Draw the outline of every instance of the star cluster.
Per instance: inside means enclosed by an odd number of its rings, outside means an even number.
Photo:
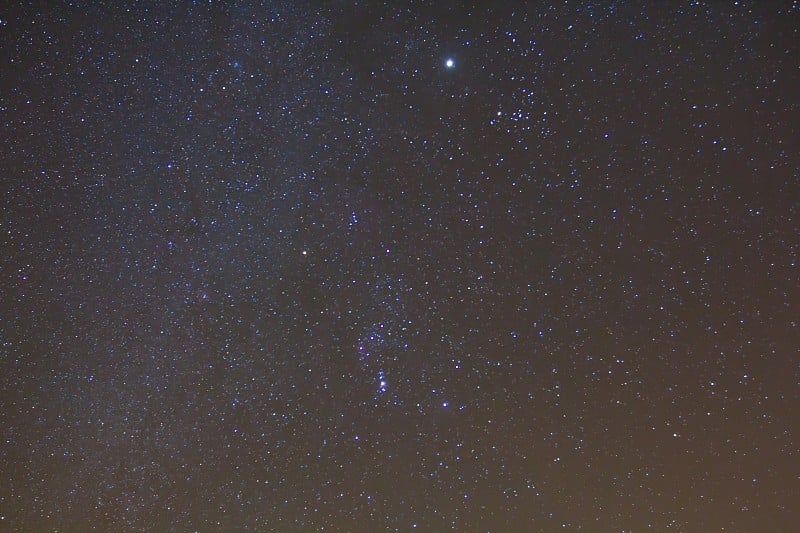
[[[19,3],[0,13],[0,422],[0,531],[309,531],[792,530],[800,518],[800,427],[800,130],[800,5],[796,2],[695,2],[563,3],[532,6],[425,2],[328,4],[281,2]]]

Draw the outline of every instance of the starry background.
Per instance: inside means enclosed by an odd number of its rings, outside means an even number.
[[[796,528],[800,498],[800,453],[797,438],[800,401],[800,38],[800,5],[795,2],[571,3],[526,8],[432,2],[114,3],[63,2],[6,4],[0,15],[0,527],[3,531],[472,530],[575,530],[786,531]]]

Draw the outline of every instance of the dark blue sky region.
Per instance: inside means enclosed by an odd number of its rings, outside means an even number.
[[[583,3],[330,2],[19,2],[0,15],[0,531],[575,531],[790,531],[798,524],[800,368],[800,112],[800,7],[797,2],[651,2]]]

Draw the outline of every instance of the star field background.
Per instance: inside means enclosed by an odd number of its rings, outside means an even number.
[[[800,5],[796,2],[716,2],[566,3],[528,8],[442,3],[135,3],[102,7],[90,2],[7,4],[0,14],[0,165],[3,195],[0,201],[0,529],[10,531],[456,530],[460,531],[569,530],[790,531],[800,519],[800,456],[797,439],[800,398],[800,112]]]

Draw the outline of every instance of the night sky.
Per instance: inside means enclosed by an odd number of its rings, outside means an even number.
[[[648,2],[468,5],[443,2],[222,3],[214,2],[54,2],[5,4],[0,23],[0,531],[543,531],[562,530],[791,531],[800,519],[800,4],[796,2]]]

